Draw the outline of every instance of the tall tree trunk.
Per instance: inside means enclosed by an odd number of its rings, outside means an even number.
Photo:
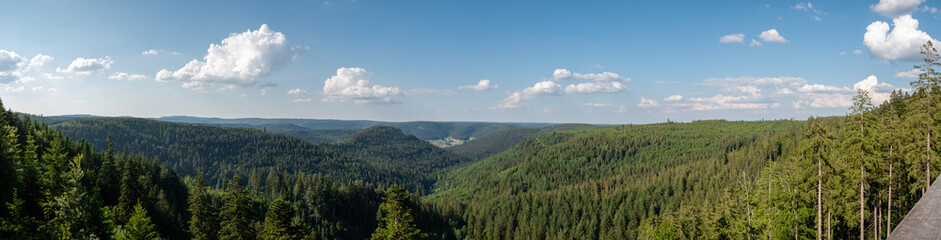
[[[863,174],[864,172],[862,164],[860,166],[860,220],[860,239],[865,239],[864,236],[864,212],[865,214],[864,207],[864,195]]]
[[[889,191],[888,202],[887,220],[886,229],[886,233],[887,235],[891,233],[891,226],[892,222],[891,219],[892,213],[891,215],[892,203],[892,185],[893,167],[893,163],[890,162],[889,184],[888,193]],[[892,151],[890,146],[890,157]],[[891,162],[891,157],[890,160]]]
[[[930,137],[931,129],[930,125],[931,123],[929,122],[928,132],[927,134],[926,141],[927,145],[926,152],[926,187],[924,193],[926,193],[927,189],[930,188],[931,181],[930,176],[930,150],[931,152],[930,145]]]
[[[830,213],[834,211],[828,210],[827,211],[827,240],[833,240],[833,228],[830,228]]]
[[[822,239],[822,204],[821,206],[822,200],[822,164],[820,159],[818,159],[818,176],[817,203],[818,212],[817,213],[817,239],[820,240]]]

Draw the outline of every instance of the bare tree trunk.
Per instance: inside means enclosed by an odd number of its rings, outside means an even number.
[[[831,210],[827,210],[827,240],[833,240],[833,228],[830,228],[830,212],[832,212]]]
[[[818,176],[817,203],[818,207],[817,218],[817,239],[820,240],[822,239],[822,192],[822,164],[820,159],[818,159]]]
[[[864,172],[862,164],[860,166],[860,220],[860,239],[865,239],[864,236],[864,212],[865,214],[864,207],[864,195],[863,174]]]
[[[891,226],[892,220],[891,222],[892,197],[892,185],[893,167],[893,163],[890,162],[889,185],[888,192],[889,190],[888,202],[887,221],[886,230],[887,228],[886,233],[887,235],[891,233]],[[890,157],[892,151],[890,146]]]

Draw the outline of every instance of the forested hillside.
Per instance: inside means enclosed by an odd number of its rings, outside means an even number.
[[[462,224],[459,205],[432,205],[411,197],[401,188],[393,187],[384,192],[373,185],[361,181],[339,184],[320,174],[284,174],[278,171],[270,171],[264,183],[249,181],[247,185],[241,177],[229,178],[222,187],[207,187],[202,174],[184,180],[155,158],[135,154],[128,155],[109,149],[101,153],[85,140],[76,142],[47,126],[8,111],[0,105],[0,184],[0,239],[292,239],[362,239],[405,231],[426,236],[430,239],[460,239]],[[388,219],[406,219],[407,223],[389,231],[389,222],[377,221],[378,216]],[[383,206],[396,206],[393,210]]]
[[[474,139],[465,143],[447,148],[447,150],[463,155],[472,159],[478,160],[487,158],[507,150],[514,146],[525,139],[549,132],[558,131],[575,130],[597,128],[597,126],[586,124],[562,124],[538,128],[518,128],[508,129],[491,133],[482,137]]]
[[[195,123],[207,125],[264,129],[270,132],[275,132],[297,137],[317,143],[326,138],[313,136],[321,134],[335,135],[335,141],[346,136],[341,133],[352,134],[351,129],[363,129],[375,126],[389,126],[401,129],[404,133],[416,136],[422,140],[439,140],[449,138],[463,140],[468,140],[482,137],[494,132],[509,129],[525,127],[541,127],[551,125],[542,123],[499,123],[477,122],[432,122],[426,121],[404,122],[391,122],[360,120],[295,119],[272,119],[250,118],[231,119],[190,117],[182,116],[175,116],[171,117],[163,117],[155,120],[185,123]],[[340,130],[338,131],[322,131],[324,130]]]
[[[756,174],[766,161],[788,157],[784,154],[795,147],[798,130],[804,123],[792,121],[736,122],[714,121],[702,121],[693,123],[620,126],[587,130],[548,133],[527,139],[507,151],[469,166],[452,171],[437,183],[438,191],[430,197],[434,199],[460,199],[468,202],[467,227],[469,235],[484,239],[523,238],[629,239],[637,238],[637,230],[646,218],[679,208],[684,199],[719,199],[722,187],[731,185],[744,170],[746,174]]]
[[[334,144],[327,144],[326,146],[339,152],[361,159],[366,159],[384,167],[391,168],[393,172],[411,180],[411,182],[419,185],[412,187],[421,193],[429,191],[441,173],[453,166],[469,162],[469,158],[449,152],[434,146],[411,135],[404,134],[400,129],[384,126],[378,126],[362,130]]]
[[[413,168],[394,165],[399,162],[385,162],[381,160],[373,160],[384,156],[346,154],[349,149],[335,149],[338,145],[319,145],[284,135],[268,133],[255,129],[227,128],[194,124],[175,123],[133,118],[81,118],[58,123],[51,126],[69,137],[87,139],[92,146],[109,147],[109,135],[111,146],[119,151],[155,157],[183,176],[195,176],[197,172],[203,173],[209,185],[218,188],[235,175],[246,177],[250,186],[264,185],[271,174],[292,175],[300,173],[325,175],[336,181],[343,183],[355,180],[362,180],[370,183],[386,185],[396,183],[404,186],[413,191],[431,186],[420,178],[413,178],[410,174],[417,172]],[[431,173],[433,169],[421,169]],[[408,174],[398,171],[409,170]]]

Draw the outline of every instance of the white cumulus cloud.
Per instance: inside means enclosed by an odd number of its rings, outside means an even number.
[[[495,84],[492,84],[490,80],[479,80],[477,84],[475,85],[468,85],[457,87],[460,89],[465,89],[477,91],[483,91],[497,89],[499,86]]]
[[[310,102],[314,100],[310,98],[305,98],[303,99],[297,99],[293,100],[293,102],[297,103]]]
[[[335,75],[325,80],[323,90],[324,96],[323,101],[328,102],[338,101],[343,102],[351,100],[355,103],[372,103],[377,102],[386,103],[391,102],[391,98],[402,94],[401,90],[396,87],[385,87],[378,85],[371,85],[371,81],[372,73],[362,68],[338,68]]]
[[[121,72],[114,72],[113,74],[108,77],[108,79],[113,80],[127,80],[131,81],[136,80],[142,80],[146,78],[146,76],[145,75],[137,74],[132,74]]]
[[[684,97],[681,95],[672,95],[664,99],[666,101],[679,101],[683,99]]]
[[[898,78],[909,78],[916,79],[920,77],[920,75],[924,73],[925,72],[919,69],[911,69],[913,70],[902,72],[896,72],[894,76]]]
[[[900,17],[893,19],[893,29],[887,22],[878,21],[871,23],[866,29],[863,43],[868,48],[871,57],[879,59],[888,60],[916,61],[920,60],[920,47],[928,41],[937,42],[926,33],[918,29],[919,22],[908,14]]]
[[[53,60],[54,58],[50,56],[41,54],[37,54],[37,55],[33,57],[30,61],[29,66],[42,66],[47,62]]]
[[[307,92],[308,91],[299,88],[295,88],[288,91],[287,94],[292,95],[297,95],[306,94]]]
[[[84,75],[89,74],[92,72],[108,69],[110,69],[111,65],[113,62],[109,56],[102,58],[92,59],[88,59],[80,57],[72,61],[65,69],[59,68],[56,69],[57,72],[79,74]]]
[[[917,9],[918,6],[926,0],[881,0],[875,5],[871,5],[870,7],[872,10],[890,18],[897,18],[902,16],[911,14],[913,10]]]
[[[778,43],[779,43],[783,44],[789,42],[784,37],[780,35],[778,31],[775,29],[771,29],[763,32],[759,35],[760,39],[765,42]]]
[[[751,47],[761,47],[763,44],[761,42],[754,39],[751,39],[751,41],[749,45]]]
[[[156,81],[175,81],[184,82],[184,86],[196,86],[211,87],[215,84],[221,84],[230,87],[238,86],[242,87],[252,85],[258,82],[260,78],[264,78],[285,67],[306,52],[306,48],[291,46],[284,34],[271,30],[265,23],[257,30],[250,30],[240,33],[233,33],[227,38],[222,40],[220,45],[211,44],[203,61],[194,59],[181,68],[175,71],[163,69],[156,74]]]
[[[154,49],[152,49],[142,52],[142,55],[156,55],[160,53],[158,51]]]
[[[26,59],[14,52],[0,49],[0,83],[8,83],[19,80],[22,75],[23,68],[25,64]]]
[[[18,93],[23,91],[24,89],[25,91],[25,87],[21,86],[17,87],[7,86],[5,89],[5,91],[9,92]]]
[[[534,98],[538,96],[570,94],[583,94],[606,93],[622,92],[627,90],[625,83],[631,80],[628,78],[622,77],[618,74],[610,72],[594,73],[574,73],[566,69],[554,69],[552,79],[545,79],[536,83],[531,87],[527,87],[522,90],[506,92],[508,96],[504,99],[494,108],[499,109],[516,108],[521,107],[522,101]],[[591,80],[592,82],[573,83],[563,87],[558,81],[567,80],[571,79],[582,80]]]
[[[745,35],[741,33],[737,33],[739,34],[734,34],[726,35],[720,38],[719,41],[721,43],[743,43],[744,41]]]
[[[573,75],[572,72],[566,69],[555,69],[553,73],[553,79],[556,81],[566,80],[571,79]]]
[[[639,107],[646,108],[651,107],[655,107],[659,105],[657,101],[652,99],[646,99],[645,97],[641,97],[640,103],[638,105]]]
[[[608,107],[612,105],[609,103],[585,103],[584,106],[593,107]]]

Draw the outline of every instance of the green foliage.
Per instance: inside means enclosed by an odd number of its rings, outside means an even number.
[[[162,239],[156,230],[156,226],[152,223],[150,218],[147,214],[147,212],[140,204],[136,204],[132,213],[129,218],[128,222],[124,225],[120,234],[116,234],[116,239],[121,240],[125,239],[132,240],[157,240]]]
[[[292,223],[295,213],[293,207],[288,203],[280,199],[278,199],[271,204],[266,215],[264,225],[264,230],[261,235],[261,239],[270,240],[281,240],[296,239],[296,228]]]
[[[250,226],[251,222],[250,215],[251,211],[250,206],[251,202],[248,197],[248,193],[243,186],[239,177],[234,177],[228,184],[226,193],[224,199],[224,206],[220,213],[221,222],[222,226],[218,235],[220,240],[240,240],[255,239],[255,234],[254,229]]]
[[[474,139],[463,144],[447,148],[448,150],[468,157],[472,159],[479,160],[485,159],[507,150],[528,138],[547,133],[557,131],[580,130],[597,128],[597,126],[585,124],[563,124],[538,128],[516,128],[499,131]]]
[[[401,130],[390,127],[379,126],[365,129],[354,134],[336,143],[327,145],[338,152],[360,159],[364,159],[378,166],[378,169],[393,174],[407,176],[410,181],[398,182],[407,188],[422,192],[428,191],[442,172],[450,167],[469,162],[468,158],[443,150],[413,136],[404,134]]]
[[[205,182],[201,173],[195,178],[195,184],[191,189],[190,197],[188,201],[191,218],[189,221],[189,231],[193,238],[199,240],[213,240],[218,239],[219,226],[219,222],[211,202],[212,200]]]
[[[371,239],[376,240],[400,240],[421,239],[427,236],[422,234],[415,224],[411,202],[407,191],[398,185],[393,185],[385,192],[384,201],[380,208],[382,215],[381,225],[375,231],[372,235]]]

